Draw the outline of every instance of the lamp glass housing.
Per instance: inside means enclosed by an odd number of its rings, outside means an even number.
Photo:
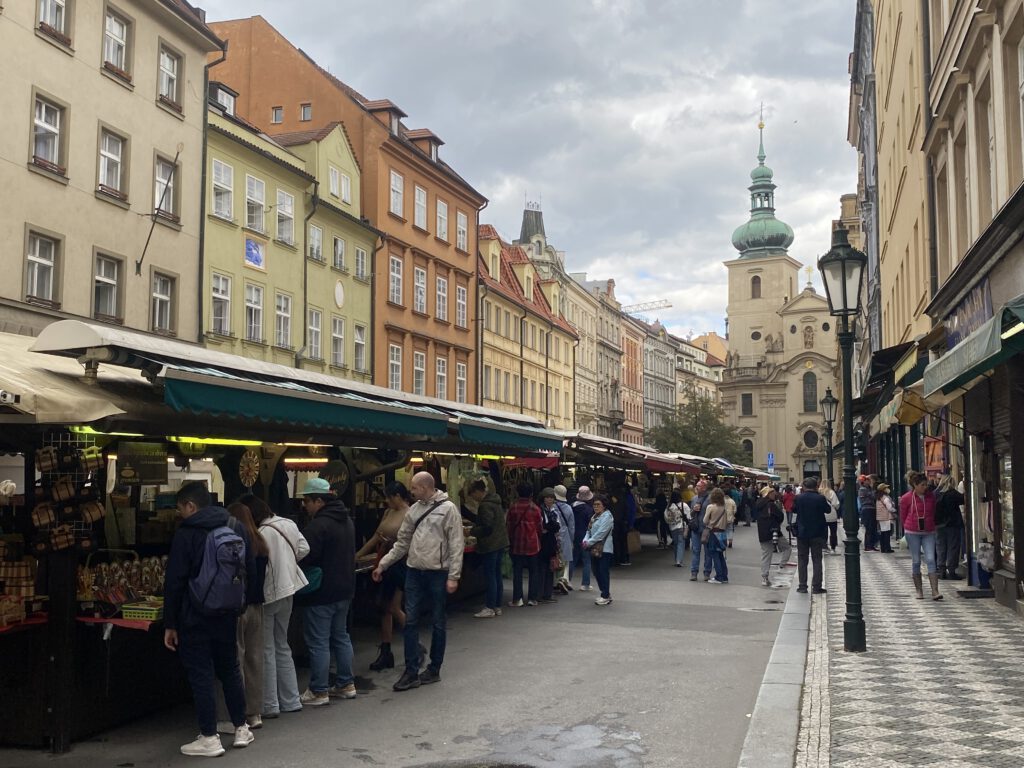
[[[829,252],[819,259],[818,268],[822,275],[831,315],[836,316],[853,316],[858,314],[860,309],[863,273],[867,263],[867,257],[864,253],[853,248],[849,243],[847,230],[840,225],[833,233],[832,247]]]

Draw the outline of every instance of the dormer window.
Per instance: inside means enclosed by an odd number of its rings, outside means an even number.
[[[231,115],[235,115],[235,96],[223,88],[218,88],[216,92],[216,101],[223,107],[226,114]]]
[[[542,245],[539,240],[534,243],[534,252],[536,256],[542,255]]]
[[[500,282],[500,260],[498,254],[492,254],[490,262],[490,273],[492,278],[496,281]]]
[[[438,145],[434,142],[430,142],[430,156],[432,161],[436,163],[438,160]]]
[[[392,135],[397,136],[399,135],[400,122],[400,118],[396,113],[392,112],[390,115],[390,131]]]
[[[527,300],[532,300],[533,294],[533,281],[531,275],[527,275],[525,282],[525,295]]]

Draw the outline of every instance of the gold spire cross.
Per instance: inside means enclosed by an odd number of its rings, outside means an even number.
[[[765,126],[764,119],[764,103],[762,100],[760,107],[760,116],[758,125],[759,129],[763,130]]]
[[[807,279],[808,283],[812,283],[812,277],[814,270],[812,266],[807,266],[805,270],[807,275]]]

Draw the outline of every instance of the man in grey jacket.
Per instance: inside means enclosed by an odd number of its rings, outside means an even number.
[[[440,670],[444,657],[446,641],[446,595],[456,591],[461,576],[464,542],[461,514],[458,508],[445,493],[436,489],[433,476],[425,471],[413,476],[410,490],[416,501],[409,509],[398,533],[396,543],[372,573],[373,580],[380,583],[384,571],[403,557],[408,557],[405,588],[406,620],[404,632],[406,670],[392,688],[397,692],[440,681]],[[428,601],[432,604],[432,636],[429,666],[420,674],[419,623]]]

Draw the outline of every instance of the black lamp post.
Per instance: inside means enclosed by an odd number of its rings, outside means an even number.
[[[839,402],[834,396],[830,388],[827,388],[825,396],[821,399],[820,403],[825,423],[825,431],[827,462],[827,477],[830,489],[833,485],[834,476],[833,465],[833,440],[834,430],[833,426],[836,419]]]
[[[844,621],[844,650],[854,652],[866,651],[866,631],[862,608],[860,557],[856,503],[856,480],[854,466],[852,399],[852,359],[855,331],[850,321],[860,313],[862,280],[868,256],[849,245],[847,228],[840,225],[833,231],[831,250],[819,259],[818,268],[822,275],[831,314],[842,319],[838,337],[842,357],[844,458],[843,471],[844,493],[843,514],[846,578],[846,617]]]

